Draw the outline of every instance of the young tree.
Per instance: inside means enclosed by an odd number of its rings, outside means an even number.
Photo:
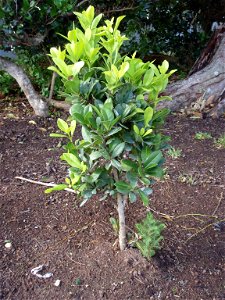
[[[136,53],[131,56],[121,56],[120,49],[127,37],[121,34],[118,28],[124,16],[105,21],[103,26],[99,26],[103,14],[94,15],[94,7],[89,6],[87,10],[80,13],[75,13],[82,28],[75,27],[69,31],[66,37],[65,49],[51,47],[50,54],[56,66],[48,68],[59,74],[62,78],[67,99],[72,103],[70,111],[70,124],[60,119],[58,121],[58,126],[62,133],[50,134],[54,137],[63,137],[69,139],[65,148],[66,152],[61,155],[61,159],[69,164],[69,175],[65,180],[65,184],[61,184],[47,190],[48,193],[57,190],[63,190],[68,187],[74,189],[83,199],[80,205],[84,205],[92,196],[98,193],[102,193],[101,200],[116,198],[119,221],[119,242],[121,251],[126,248],[125,206],[126,201],[135,202],[137,198],[141,199],[144,205],[149,206],[149,196],[152,192],[151,185],[155,177],[163,177],[162,165],[164,160],[161,150],[165,145],[167,139],[160,133],[159,129],[168,113],[167,109],[156,111],[157,103],[170,97],[160,97],[160,93],[166,88],[169,76],[175,71],[168,72],[168,64],[166,60],[158,68],[151,62],[145,62],[135,57]],[[73,135],[76,129],[77,121],[81,126],[82,139],[74,140]],[[154,227],[158,235],[162,228],[159,224]],[[145,220],[152,224],[152,215]],[[142,228],[141,224],[138,228]]]

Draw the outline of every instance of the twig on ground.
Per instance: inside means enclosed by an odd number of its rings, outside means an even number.
[[[219,197],[219,201],[213,213],[211,214],[214,215],[215,215],[220,205],[223,198],[224,194],[222,191]]]
[[[51,183],[46,183],[42,182],[29,179],[18,176],[14,177],[17,179],[23,180],[21,181],[26,181],[32,183],[45,186],[52,187],[57,186],[57,184]],[[76,191],[73,191],[75,190],[69,188],[65,188],[65,192],[66,191],[73,193],[76,193]]]
[[[163,217],[167,220],[169,221],[173,221],[173,220],[175,217],[174,216],[163,213],[157,211],[152,208],[148,207],[148,211],[149,210],[157,214],[162,216]]]
[[[199,230],[195,233],[191,235],[188,239],[186,239],[184,243],[185,243],[185,244],[200,233],[204,231],[208,228],[213,226],[215,223],[211,223],[207,225]],[[225,221],[225,219],[224,219],[222,220],[221,221],[221,222]]]

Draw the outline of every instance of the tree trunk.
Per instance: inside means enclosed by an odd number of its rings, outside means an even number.
[[[119,219],[119,242],[120,250],[125,250],[126,246],[126,234],[125,215],[125,196],[123,196],[119,193],[117,193],[117,208]],[[113,171],[112,169],[114,179],[116,182],[119,181],[119,178],[117,169],[113,168]]]
[[[169,85],[163,95],[167,95],[171,96],[173,100],[167,102],[159,103],[158,108],[167,107],[173,111],[186,110],[186,112],[197,111],[203,115],[215,117],[219,117],[225,113],[225,26],[216,31],[201,56],[196,63],[190,74],[186,79],[178,81]]]
[[[117,207],[119,219],[119,242],[120,250],[124,250],[126,247],[126,235],[125,218],[125,205],[123,196],[119,193],[117,193]]]
[[[0,70],[6,71],[8,73],[15,79],[26,96],[36,115],[46,117],[48,114],[48,105],[34,89],[33,85],[32,85],[30,80],[22,68],[13,62],[8,60],[1,57],[0,58]]]

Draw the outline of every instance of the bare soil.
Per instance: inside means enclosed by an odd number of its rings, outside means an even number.
[[[172,137],[171,145],[182,150],[181,156],[176,159],[166,155],[167,175],[163,181],[155,183],[150,208],[154,211],[154,215],[167,225],[161,250],[149,261],[143,258],[136,248],[128,248],[120,253],[116,238],[109,221],[110,216],[117,217],[112,199],[100,202],[97,197],[89,201],[84,207],[79,208],[79,200],[72,193],[60,192],[48,195],[44,194],[45,187],[15,179],[16,175],[42,182],[62,182],[67,169],[58,159],[61,152],[57,141],[49,137],[49,133],[55,130],[56,117],[42,119],[33,116],[24,99],[18,99],[12,103],[2,99],[0,103],[0,259],[0,299],[17,300],[57,300],[82,299],[87,300],[112,299],[155,299],[214,300],[225,299],[225,229],[220,222],[225,221],[225,203],[224,198],[225,175],[224,171],[225,149],[215,148],[214,139],[225,133],[225,119],[214,120],[206,119],[190,119],[180,116],[170,116],[163,131]],[[138,202],[130,205],[126,216],[128,226],[134,230],[134,224],[145,216],[147,209]],[[45,265],[44,272],[52,272],[53,276],[47,279],[41,279],[31,273],[31,269],[40,265]],[[205,140],[195,140],[194,135],[200,131],[211,133],[213,139]],[[9,249],[5,247],[6,241],[10,241],[13,246]],[[57,288],[54,284],[58,278],[61,282]]]

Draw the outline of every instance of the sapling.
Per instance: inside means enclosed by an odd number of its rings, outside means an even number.
[[[71,104],[69,122],[58,118],[57,124],[62,133],[51,134],[52,137],[67,138],[68,142],[64,147],[65,151],[61,156],[61,160],[65,161],[69,166],[68,176],[63,183],[45,191],[50,192],[67,188],[75,190],[82,200],[80,206],[84,205],[95,194],[101,195],[100,200],[116,200],[119,220],[119,244],[122,251],[126,246],[125,205],[126,200],[132,203],[139,197],[145,206],[149,206],[149,196],[152,192],[151,185],[154,179],[162,177],[163,173],[162,165],[164,160],[161,150],[165,146],[168,139],[160,133],[160,128],[169,112],[168,109],[156,110],[157,102],[171,98],[159,94],[166,88],[169,76],[175,71],[168,72],[168,62],[164,61],[158,68],[151,62],[144,62],[134,54],[130,57],[126,55],[122,56],[119,51],[123,43],[127,39],[118,29],[120,23],[125,16],[121,16],[116,19],[106,20],[100,25],[102,14],[94,16],[94,7],[90,6],[81,13],[75,12],[80,24],[80,28],[74,28],[67,33],[65,49],[51,48],[50,55],[56,65],[48,68],[61,76],[64,86],[64,95]],[[78,122],[81,127],[81,139],[74,139],[74,133]]]

